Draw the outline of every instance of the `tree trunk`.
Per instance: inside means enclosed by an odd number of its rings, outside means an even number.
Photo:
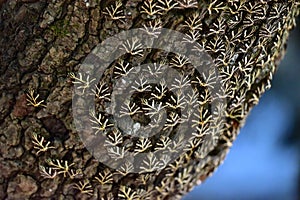
[[[259,98],[270,86],[270,82],[284,51],[289,32],[295,25],[295,18],[299,13],[299,4],[296,0],[282,1],[250,0],[222,2],[224,1],[164,0],[133,0],[125,1],[103,0],[77,1],[64,0],[58,1],[13,0],[0,2],[0,91],[0,143],[0,179],[0,199],[120,199],[178,199],[212,174],[224,159],[247,115],[251,108],[258,103]],[[183,73],[188,73],[194,89],[199,93],[196,120],[197,131],[188,141],[184,152],[170,162],[155,170],[135,173],[129,169],[118,170],[98,161],[85,147],[74,125],[73,118],[72,98],[81,98],[72,95],[73,86],[88,79],[78,79],[71,73],[77,73],[80,65],[96,45],[118,33],[135,28],[147,29],[143,26],[169,29],[183,33],[188,39],[196,41],[202,46],[212,59],[220,79],[221,88],[226,103],[220,109],[225,112],[224,123],[218,125],[210,108],[214,98],[205,101],[203,96],[211,86],[200,81],[204,74],[196,75],[189,64],[181,63],[178,56],[157,50],[145,51],[137,60],[134,51],[120,58],[109,67],[104,78],[110,92],[117,77],[115,68],[122,60],[133,64],[158,61],[165,55],[172,67]],[[181,141],[175,135],[177,124],[170,132],[162,131],[156,136],[144,140],[151,144],[147,150],[140,150],[141,139],[122,134],[119,146],[134,152],[139,150],[144,152],[158,151],[159,146],[165,142],[164,138],[169,137],[172,144],[161,148],[173,148]],[[142,120],[138,120],[139,114],[131,114],[135,124],[144,122],[148,111],[143,112]],[[108,128],[95,135],[107,134],[107,136],[116,137],[115,132],[110,132]],[[205,127],[213,124],[214,133],[204,133]],[[98,98],[97,113],[105,103]],[[171,120],[173,111],[167,108],[167,119]],[[146,103],[136,99],[136,105],[142,107]],[[176,106],[165,103],[171,101],[171,97],[164,97],[165,105]],[[205,134],[214,139],[205,144]],[[143,93],[145,98],[152,98],[153,93]],[[174,95],[170,90],[166,95]],[[119,160],[115,156],[110,160]]]

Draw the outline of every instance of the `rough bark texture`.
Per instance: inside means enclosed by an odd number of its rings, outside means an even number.
[[[299,4],[296,0],[282,1],[247,0],[241,1],[200,1],[196,4],[193,0],[177,1],[149,1],[133,0],[122,1],[115,15],[109,15],[109,9],[115,9],[117,5],[114,0],[104,1],[89,1],[89,7],[83,0],[39,1],[12,0],[0,2],[0,92],[0,195],[1,199],[130,199],[174,199],[179,198],[197,184],[205,179],[218,167],[225,157],[249,111],[258,101],[262,93],[268,88],[277,65],[283,54],[289,31],[295,26],[295,18],[299,12]],[[180,31],[188,36],[193,37],[203,46],[213,59],[222,78],[226,96],[226,124],[218,130],[221,135],[218,139],[216,146],[203,158],[198,154],[202,144],[196,136],[191,142],[197,144],[174,162],[155,172],[139,174],[120,172],[108,168],[94,159],[85,148],[77,134],[72,121],[72,79],[67,75],[71,72],[77,72],[79,65],[97,44],[109,37],[123,30],[153,25],[156,19],[158,26]],[[38,101],[44,100],[43,105],[37,106],[30,105],[29,99],[30,91],[34,91],[33,96],[39,94]],[[43,146],[49,141],[49,149],[42,151],[35,142],[45,139]],[[150,3],[158,13],[150,13]],[[153,144],[161,142],[161,138],[155,138]],[[65,160],[71,168],[66,171]],[[62,169],[56,169],[58,164],[63,164]],[[166,2],[170,2],[170,10]]]

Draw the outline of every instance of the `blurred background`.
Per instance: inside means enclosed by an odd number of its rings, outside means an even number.
[[[300,96],[300,20],[298,16],[297,24],[299,25],[291,33],[288,43],[287,52],[274,78],[272,88],[264,94],[259,104],[253,109],[225,161],[217,170],[212,177],[209,178],[200,186],[195,187],[192,192],[185,196],[183,200],[267,200],[300,200]]]

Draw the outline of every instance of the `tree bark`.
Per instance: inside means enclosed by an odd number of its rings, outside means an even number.
[[[87,2],[79,0],[74,1],[66,0],[56,1],[13,0],[9,1],[0,1],[0,89],[1,93],[0,100],[0,195],[1,199],[128,199],[177,199],[189,191],[197,184],[205,180],[222,163],[238,132],[251,108],[258,103],[259,98],[269,86],[278,63],[283,56],[289,32],[295,25],[295,19],[299,12],[299,4],[296,0],[282,1],[249,0],[237,1],[201,1],[196,3],[192,0],[177,1],[173,0],[146,1],[136,0],[122,1],[119,8],[114,0],[104,1],[96,0]],[[227,104],[223,108],[226,112],[224,127],[219,128],[217,144],[202,158],[197,151],[205,146],[201,142],[158,171],[146,173],[123,173],[110,168],[96,160],[85,147],[79,137],[73,124],[72,105],[73,80],[69,73],[76,73],[80,65],[93,48],[107,38],[123,31],[152,25],[156,22],[160,22],[158,26],[178,31],[191,37],[195,34],[196,41],[201,44],[212,58],[221,77]],[[43,138],[44,147],[49,141],[49,148],[43,151],[37,143]],[[161,138],[151,138],[152,145],[159,143]],[[32,101],[38,95],[37,102],[43,101],[39,106]],[[143,59],[155,60],[154,56],[144,56]],[[65,161],[71,168],[66,170]],[[63,164],[61,169],[55,165]],[[115,8],[117,13],[110,14]],[[193,138],[196,142],[201,139]]]

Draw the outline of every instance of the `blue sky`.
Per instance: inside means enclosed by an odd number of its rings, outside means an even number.
[[[247,120],[246,124],[241,131],[226,159],[223,165],[219,167],[215,174],[200,186],[195,187],[193,191],[184,198],[184,200],[196,200],[200,199],[207,200],[213,200],[256,199],[274,199],[297,200],[297,185],[296,185],[298,169],[298,154],[295,146],[291,147],[284,146],[280,141],[293,122],[293,110],[289,103],[276,92],[270,91],[264,95],[259,104],[252,111]]]

